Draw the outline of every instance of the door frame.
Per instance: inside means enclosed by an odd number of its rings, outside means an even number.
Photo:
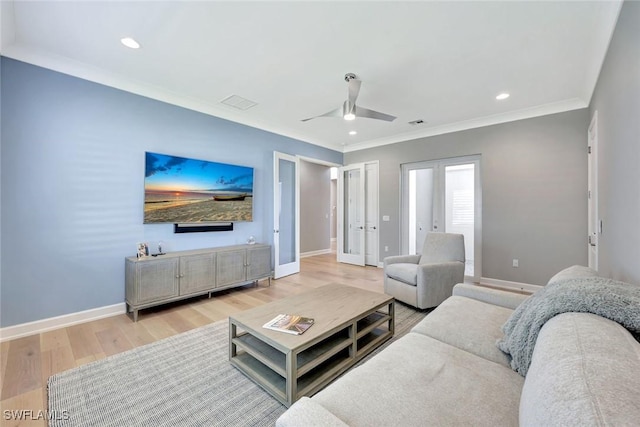
[[[409,208],[408,188],[409,182],[409,171],[419,169],[434,168],[434,187],[438,185],[438,189],[434,189],[434,200],[439,192],[441,193],[434,202],[434,214],[444,222],[445,218],[445,207],[444,174],[447,166],[452,166],[473,163],[475,164],[474,177],[475,184],[474,195],[474,276],[465,276],[465,280],[479,282],[482,275],[482,187],[481,177],[482,156],[478,154],[451,158],[435,159],[401,164],[400,191],[400,242],[401,254],[405,255],[409,254],[409,226],[408,222]],[[437,231],[445,231],[445,223]]]
[[[600,225],[598,213],[598,113],[596,109],[594,113],[588,129],[587,151],[588,161],[588,207],[588,234],[587,238],[588,266],[597,271],[599,263],[599,236],[602,231]]]

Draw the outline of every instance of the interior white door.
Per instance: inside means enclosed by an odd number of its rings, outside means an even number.
[[[465,272],[466,280],[480,281],[481,256],[481,190],[478,155],[458,158],[402,164],[402,198],[401,249],[403,254],[420,254],[427,232],[447,232],[463,234],[465,238],[466,267]]]
[[[364,163],[360,163],[339,168],[338,183],[338,234],[337,255],[338,261],[363,266],[365,265],[365,170]]]
[[[597,271],[598,269],[598,240],[599,234],[598,203],[598,182],[597,178],[598,174],[598,165],[597,160],[598,152],[597,145],[598,141],[597,134],[597,111],[595,111],[588,133],[588,242],[588,263],[589,267]]]
[[[379,261],[378,238],[378,217],[378,162],[365,164],[365,230],[365,265],[377,266]]]
[[[274,151],[274,234],[273,238],[275,262],[274,267],[274,279],[300,272],[299,213],[299,161],[297,157]]]

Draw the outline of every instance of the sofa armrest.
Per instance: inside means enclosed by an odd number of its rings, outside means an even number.
[[[397,256],[393,256],[385,257],[383,261],[385,267],[390,264],[403,263],[407,263],[418,264],[420,259],[421,255],[399,255]]]
[[[453,295],[466,297],[487,303],[511,309],[515,309],[522,302],[530,296],[528,295],[488,288],[472,284],[460,283],[453,288]]]
[[[343,422],[337,417],[316,402],[307,397],[303,397],[296,402],[283,414],[276,420],[276,427],[347,427],[348,425]]]

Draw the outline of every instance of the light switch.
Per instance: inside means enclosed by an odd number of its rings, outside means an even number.
[[[386,215],[385,214],[382,218],[383,221],[388,221],[386,222],[390,221],[390,216]]]

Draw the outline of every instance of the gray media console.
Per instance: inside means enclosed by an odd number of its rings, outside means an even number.
[[[160,256],[139,258],[129,256],[125,260],[125,292],[127,312],[133,312],[134,321],[137,321],[139,310],[183,299],[218,291],[248,284],[261,279],[271,279],[271,246],[264,244],[255,244],[251,245],[239,245],[168,253]]]

